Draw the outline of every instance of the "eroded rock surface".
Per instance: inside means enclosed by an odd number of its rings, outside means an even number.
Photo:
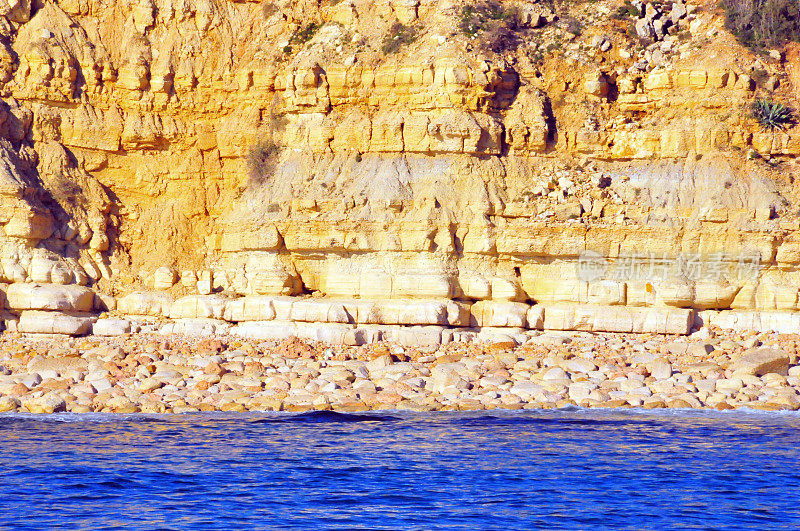
[[[796,166],[800,140],[797,128],[765,130],[744,109],[758,97],[796,103],[798,55],[790,49],[759,58],[739,46],[709,2],[636,3],[636,16],[612,1],[551,6],[520,0],[499,2],[514,27],[463,30],[458,2],[237,2],[210,0],[102,3],[91,0],[16,4],[0,12],[0,288],[5,328],[28,332],[84,334],[102,312],[114,312],[93,325],[101,335],[145,331],[320,338],[347,344],[373,343],[385,337],[407,344],[438,344],[461,340],[525,342],[533,329],[687,334],[695,324],[800,333],[797,267],[800,261]],[[412,28],[399,39],[397,21]]]

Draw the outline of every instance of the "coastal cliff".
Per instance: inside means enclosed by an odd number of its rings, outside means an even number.
[[[800,61],[794,45],[753,53],[725,28],[723,9],[711,2],[550,4],[523,1],[492,3],[412,0],[315,2],[143,1],[126,3],[85,1],[39,2],[21,1],[0,10],[0,161],[0,257],[5,327],[12,332],[115,335],[139,330],[195,334],[232,333],[255,338],[297,337],[356,345],[384,339],[420,345],[475,340],[524,342],[534,329],[687,334],[695,325],[797,333],[800,248],[796,176],[800,132],[789,123],[767,128],[750,111],[754,101],[797,103]]]

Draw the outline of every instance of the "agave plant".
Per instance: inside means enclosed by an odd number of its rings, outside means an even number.
[[[784,129],[794,124],[795,120],[792,109],[784,104],[768,100],[757,100],[752,105],[752,115],[763,128],[772,130],[777,129]]]

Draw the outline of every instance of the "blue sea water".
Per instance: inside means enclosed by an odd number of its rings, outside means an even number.
[[[800,529],[800,416],[794,413],[692,412],[572,409],[568,410],[450,413],[376,412],[359,414],[319,412],[299,414],[78,415],[0,415],[0,528],[17,529],[498,529]]]

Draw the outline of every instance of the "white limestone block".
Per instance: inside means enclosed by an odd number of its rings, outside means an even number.
[[[369,269],[361,272],[359,279],[359,285],[358,292],[361,298],[370,299],[387,299],[392,297],[394,279],[386,272],[382,270]],[[330,286],[330,280],[327,285]]]
[[[70,285],[15,283],[8,286],[6,295],[9,308],[16,310],[44,310],[82,312],[88,312],[93,310],[94,292],[88,288],[82,286]]]
[[[78,262],[90,280],[96,281],[100,279],[102,275],[97,265],[91,260],[84,258],[83,258]]]
[[[199,318],[222,319],[228,298],[216,295],[188,295],[180,298],[173,303],[170,308],[169,317],[173,319]]]
[[[51,272],[57,261],[56,261],[44,256],[33,256],[28,267],[28,273],[32,281],[36,283],[51,283]]]
[[[694,294],[693,307],[697,309],[725,309],[730,307],[741,286],[718,282],[697,282],[694,286]],[[787,291],[787,301],[789,305],[787,309],[794,309],[796,305],[798,288],[794,287],[793,294],[791,289]]]
[[[608,305],[626,305],[626,284],[623,282],[619,282],[611,280],[601,280],[588,283],[588,291],[587,296],[589,304]]]
[[[326,343],[339,345],[348,344],[353,344],[354,339],[353,332],[356,329],[354,325],[339,323],[315,323],[301,322],[295,324],[294,335],[300,339],[311,341],[318,341]]]
[[[547,304],[567,302],[580,303],[586,302],[588,297],[587,292],[588,290],[587,283],[576,278],[565,278],[557,276],[538,276],[530,282],[530,286],[526,285],[527,291],[531,298],[537,302]]]
[[[254,293],[262,295],[293,295],[298,293],[302,290],[302,285],[298,277],[285,269],[278,268],[261,271],[255,273],[250,281],[251,288]]]
[[[222,317],[227,321],[235,322],[248,321],[270,321],[276,319],[276,313],[273,301],[274,297],[262,296],[249,296],[236,299],[228,300]]]
[[[798,297],[798,287],[786,283],[780,282],[765,281],[759,284],[755,291],[755,304],[757,309],[762,310],[792,310],[797,309]]]
[[[361,292],[361,281],[359,273],[352,271],[348,268],[337,267],[332,264],[323,276],[322,281],[323,284],[322,289],[326,295],[335,298],[350,298],[360,296],[365,297],[369,296]]]
[[[189,289],[195,289],[198,281],[196,273],[192,270],[182,270],[180,281],[183,286]]]
[[[76,336],[88,333],[94,320],[94,317],[75,316],[53,311],[26,310],[21,313],[17,327],[17,331],[21,333],[59,334]]]
[[[474,322],[477,326],[500,327],[519,327],[523,328],[527,326],[527,313],[530,308],[528,304],[519,302],[503,301],[478,301],[472,305],[471,311]]]
[[[230,329],[230,334],[254,340],[281,340],[292,336],[296,337],[296,323],[289,321],[249,321],[240,323]]]
[[[459,281],[460,286],[464,294],[471,299],[480,300],[484,300],[492,298],[492,286],[489,280],[481,276],[467,276],[469,277],[460,278]]]
[[[149,292],[136,292],[123,296],[117,300],[117,310],[122,313],[128,315],[159,316],[169,316],[173,298],[166,293],[151,291]]]
[[[694,311],[686,309],[615,306],[565,305],[549,305],[544,308],[544,330],[569,330],[595,332],[621,332],[675,334],[688,334],[694,321]]]
[[[298,300],[296,297],[284,296],[277,296],[272,298],[275,311],[275,320],[291,320],[291,310],[294,303]]]
[[[527,326],[530,329],[539,330],[543,329],[544,323],[544,307],[540,305],[532,305],[526,314]]]
[[[704,325],[711,325],[740,332],[748,331],[771,332],[790,334],[800,334],[800,313],[787,311],[746,311],[736,310],[716,311],[708,310],[700,313],[699,318]]]
[[[656,304],[656,292],[655,287],[652,282],[641,280],[631,280],[626,282],[626,304],[629,306],[651,306]]]
[[[104,319],[99,319],[92,325],[92,334],[98,336],[117,336],[131,333],[132,328],[130,320],[113,318],[102,318]]]
[[[229,323],[218,319],[208,318],[183,318],[177,320],[173,323],[169,323],[164,325],[159,329],[159,333],[166,335],[205,336],[227,334],[233,326]]]
[[[174,269],[167,267],[161,267],[155,270],[153,278],[153,287],[157,290],[166,290],[172,288],[177,280],[177,273]]]
[[[438,298],[451,299],[453,290],[452,285],[452,279],[447,274],[398,274],[394,276],[392,294],[396,298]]]
[[[359,345],[373,344],[383,340],[384,330],[382,326],[378,325],[358,325],[353,331],[354,340],[352,344]]]
[[[634,331],[634,315],[639,315],[637,311],[622,307],[609,306],[607,307],[601,307],[601,312],[596,309],[591,310],[579,309],[578,312],[584,311],[587,318],[591,325],[584,330],[589,331],[609,331],[630,333]]]
[[[491,299],[497,301],[520,301],[526,298],[518,281],[514,280],[509,280],[498,277],[493,277],[491,280]]]
[[[674,307],[685,308],[692,307],[694,300],[694,290],[692,285],[687,281],[680,279],[668,279],[656,283],[655,287],[656,295],[656,300],[658,304]]]
[[[342,302],[333,300],[319,299],[298,299],[292,303],[290,317],[294,321],[333,323],[348,323],[355,322],[355,318],[348,310]]]
[[[77,279],[71,268],[66,264],[62,262],[55,262],[52,266],[50,273],[50,279],[52,283],[62,285],[72,284]]]
[[[196,288],[198,292],[202,295],[207,295],[211,294],[213,290],[212,279],[208,278],[199,280],[196,284]]]
[[[775,332],[789,334],[796,334],[800,333],[800,314],[793,312],[777,311],[775,312],[763,312],[760,317],[762,325],[767,329]],[[753,329],[759,331],[759,329]]]
[[[365,301],[357,306],[357,322],[367,324],[408,325],[436,325],[469,326],[469,304],[448,300],[437,300],[403,299],[401,300]]]

